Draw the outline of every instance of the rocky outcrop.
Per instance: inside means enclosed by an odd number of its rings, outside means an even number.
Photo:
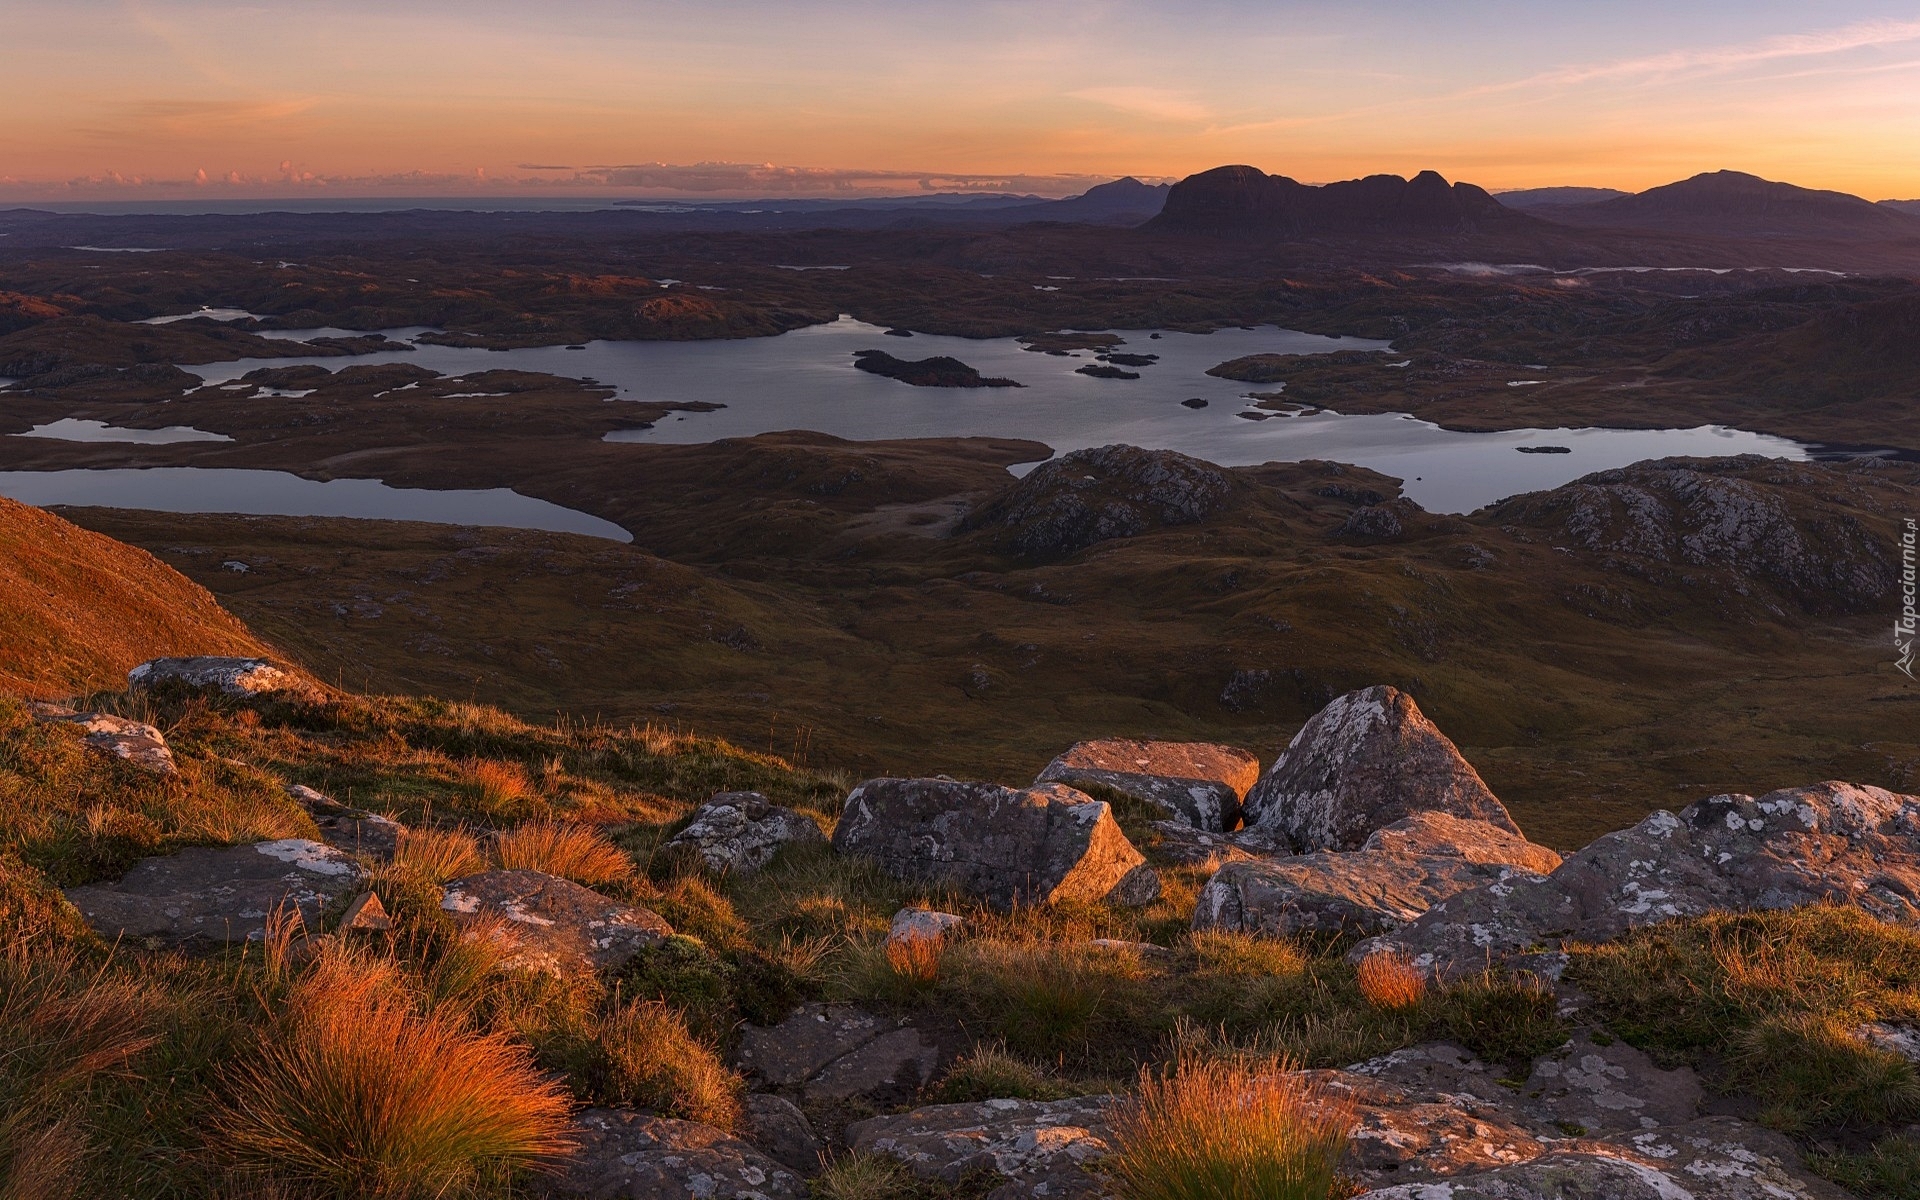
[[[911,1098],[931,1080],[940,1060],[937,1047],[909,1023],[842,1005],[805,1003],[774,1027],[748,1026],[741,1032],[734,1063],[756,1086],[795,1090],[810,1101],[835,1101],[857,1096],[888,1099]]]
[[[1199,893],[1192,927],[1285,938],[1301,934],[1378,933],[1399,928],[1450,895],[1514,878],[1533,879],[1559,865],[1560,855],[1496,826],[1437,813],[1421,813],[1375,832],[1359,851],[1314,853],[1276,860],[1256,859],[1229,863],[1216,872]]]
[[[990,1194],[994,1197],[1094,1197],[1106,1194],[1100,1179],[1084,1169],[1109,1153],[1112,1134],[1106,1115],[1113,1097],[1092,1096],[1044,1102],[1000,1098],[977,1103],[924,1106],[900,1115],[877,1117],[855,1123],[847,1129],[847,1143],[854,1152],[885,1155],[899,1159],[921,1178],[953,1183],[979,1170],[991,1170],[1010,1181]]]
[[[1357,849],[1377,830],[1418,812],[1437,812],[1490,824],[1517,835],[1520,831],[1503,806],[1453,744],[1421,712],[1410,696],[1392,687],[1377,686],[1339,696],[1306,723],[1242,803],[1246,826],[1285,838],[1295,852]]]
[[[1168,818],[1217,834],[1238,826],[1240,800],[1260,777],[1259,759],[1244,750],[1218,744],[1113,739],[1079,742],[1043,768],[1035,783],[1059,783],[1074,787],[1096,786],[1110,788],[1159,808]]]
[[[961,522],[960,531],[992,530],[996,546],[1007,553],[1036,562],[1060,560],[1103,541],[1136,536],[1160,528],[1198,523],[1224,510],[1235,494],[1235,484],[1225,472],[1211,464],[1171,451],[1113,445],[1073,452],[1041,464],[1011,489],[974,510]]]
[[[347,806],[306,785],[290,784],[285,787],[288,796],[308,811],[328,844],[342,851],[381,861],[391,861],[405,827],[387,816]]]
[[[36,703],[30,707],[37,720],[72,725],[83,731],[83,740],[88,746],[160,776],[171,777],[178,774],[178,767],[161,731],[151,725],[110,714],[91,712],[81,713],[61,705]]]
[[[149,688],[166,684],[175,684],[194,689],[218,691],[229,696],[246,697],[296,688],[300,682],[296,676],[260,658],[197,656],[154,659],[135,667],[128,674],[129,685],[134,688]]]
[[[746,875],[764,868],[784,844],[824,844],[826,839],[813,819],[790,809],[774,805],[765,796],[754,792],[720,792],[694,813],[691,822],[663,846],[664,852],[697,858],[709,871]]]
[[[563,1159],[560,1172],[544,1184],[548,1195],[593,1200],[803,1200],[808,1191],[801,1177],[742,1140],[711,1126],[623,1110],[595,1108],[579,1113],[571,1131],[578,1148]]]
[[[567,880],[528,870],[494,870],[455,880],[446,886],[440,906],[457,923],[467,926],[472,934],[495,939],[508,948],[507,967],[564,976],[618,969],[643,949],[658,944],[674,934],[670,924],[649,909],[617,901]]]
[[[223,848],[188,848],[174,855],[144,859],[117,882],[70,888],[65,895],[99,933],[107,939],[209,948],[261,938],[271,915],[284,908],[296,910],[309,930],[318,930],[324,910],[356,889],[364,873],[352,858],[331,847],[306,839],[284,839]]]
[[[838,852],[869,859],[894,878],[959,889],[1001,909],[1071,900],[1144,905],[1158,897],[1159,881],[1119,827],[1107,804],[1057,784],[1016,791],[993,784],[934,779],[873,779],[850,792],[831,844]]]
[[[1305,185],[1285,176],[1269,175],[1249,165],[1222,166],[1185,178],[1171,188],[1162,212],[1145,227],[1158,232],[1277,238],[1306,238],[1322,236],[1458,234],[1498,229],[1546,229],[1551,227],[1504,207],[1487,192],[1469,183],[1450,183],[1434,171],[1424,171],[1410,179],[1392,175],[1378,175],[1319,186]]]
[[[1454,895],[1398,931],[1360,944],[1354,956],[1388,948],[1408,955],[1432,973],[1445,976],[1480,970],[1491,960],[1523,963],[1554,975],[1565,961],[1553,948],[1558,939],[1607,940],[1638,926],[1725,910],[1786,908],[1830,899],[1857,907],[1880,919],[1908,926],[1920,921],[1920,798],[1837,781],[1762,795],[1720,795],[1691,805],[1678,814],[1657,811],[1632,828],[1603,836],[1568,858],[1545,878],[1511,880]]]

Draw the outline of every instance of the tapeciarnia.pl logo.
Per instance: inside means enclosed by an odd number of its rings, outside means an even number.
[[[1896,667],[1911,679],[1915,678],[1914,669],[1916,627],[1916,518],[1906,518],[1901,543],[1902,570],[1901,575],[1901,589],[1902,607],[1895,626]]]

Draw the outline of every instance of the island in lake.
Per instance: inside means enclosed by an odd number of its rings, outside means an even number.
[[[985,377],[976,369],[950,356],[935,356],[920,360],[904,360],[880,350],[862,350],[854,354],[856,368],[916,386],[960,388],[1004,387],[1023,387],[1019,382],[1003,377]]]

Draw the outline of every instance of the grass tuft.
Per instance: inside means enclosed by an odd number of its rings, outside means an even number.
[[[487,867],[477,839],[467,828],[408,827],[399,832],[392,865],[431,883],[441,884],[483,871]]]
[[[461,763],[461,775],[470,792],[476,808],[487,816],[497,819],[513,819],[527,815],[537,792],[524,767],[517,763],[491,759],[471,758]]]
[[[1052,1076],[1042,1068],[1009,1053],[1001,1042],[978,1045],[968,1054],[956,1060],[937,1086],[936,1095],[940,1103],[975,1102],[996,1099],[1053,1100],[1084,1094],[1084,1090]]]
[[[912,935],[888,939],[884,945],[884,957],[897,983],[909,991],[924,991],[932,988],[939,982],[941,963],[945,948],[945,938],[938,935]]]
[[[1114,1113],[1115,1152],[1102,1165],[1125,1200],[1327,1200],[1335,1185],[1353,1116],[1345,1107],[1318,1093],[1281,1059],[1183,1058],[1163,1074],[1143,1069],[1135,1097]]]
[[[1405,956],[1394,951],[1381,951],[1368,955],[1356,969],[1356,983],[1364,1000],[1374,1008],[1394,1011],[1417,1007],[1425,1000],[1427,991],[1425,975]]]
[[[709,1124],[730,1132],[738,1127],[742,1116],[743,1082],[722,1063],[712,1046],[691,1033],[683,1014],[659,1001],[637,1001],[618,1006],[589,1024],[542,1046],[542,1057],[565,1069],[578,1095],[599,1104],[644,1108],[666,1116]]]
[[[598,830],[588,826],[556,821],[538,821],[524,824],[495,836],[493,854],[500,868],[539,871],[591,887],[624,881],[635,874],[635,865],[628,855]]]

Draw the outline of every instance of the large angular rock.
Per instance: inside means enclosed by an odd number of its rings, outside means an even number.
[[[217,690],[229,696],[244,697],[294,689],[301,685],[298,677],[260,658],[193,656],[154,659],[133,668],[128,675],[130,687],[142,688],[174,683],[197,689]]]
[[[144,859],[117,882],[70,888],[65,895],[104,938],[210,947],[262,938],[270,915],[284,906],[296,908],[309,930],[318,930],[323,910],[356,889],[364,874],[354,859],[331,847],[306,839],[285,839],[224,848],[188,848],[174,855]]]
[[[910,1098],[930,1081],[939,1063],[939,1049],[911,1024],[842,1005],[805,1003],[775,1027],[748,1026],[741,1035],[734,1062],[756,1085],[797,1089],[810,1101],[844,1100],[858,1095],[873,1098]]]
[[[796,1105],[782,1097],[767,1093],[754,1093],[746,1096],[747,1134],[750,1141],[770,1158],[802,1175],[811,1176],[821,1170],[824,1147],[806,1116]]]
[[[1306,723],[1243,802],[1243,817],[1248,827],[1284,836],[1295,852],[1359,849],[1373,832],[1415,813],[1432,811],[1485,822],[1519,834],[1509,814],[1449,739],[1427,720],[1410,697],[1393,687],[1377,686],[1339,696]]]
[[[718,794],[694,813],[692,821],[663,846],[664,851],[696,857],[709,871],[749,874],[764,868],[782,846],[789,844],[824,844],[826,840],[815,821],[802,814],[773,804],[763,795],[753,792],[727,792]]]
[[[1172,451],[1114,445],[1073,451],[1038,466],[1010,489],[967,514],[959,531],[994,530],[997,545],[1005,552],[1034,561],[1054,561],[1106,540],[1136,536],[1159,528],[1197,523],[1216,515],[1230,504],[1237,488],[1232,477],[1215,465]]]
[[[1378,933],[1400,928],[1446,897],[1517,876],[1532,878],[1559,865],[1560,855],[1496,826],[1437,813],[1420,813],[1375,832],[1361,850],[1231,862],[1220,868],[1201,890],[1192,920],[1193,928],[1285,937],[1301,934]]]
[[[84,731],[83,740],[88,746],[160,776],[171,777],[178,774],[177,765],[162,733],[152,725],[106,713],[78,712],[58,705],[36,704],[33,710],[38,720],[72,725]]]
[[[1094,1197],[1106,1194],[1100,1180],[1084,1169],[1109,1153],[1113,1135],[1106,1115],[1114,1097],[1092,1096],[1045,1102],[999,1099],[975,1103],[924,1106],[900,1115],[877,1117],[855,1123],[847,1129],[847,1143],[854,1152],[887,1155],[900,1160],[920,1177],[952,1183],[982,1168],[994,1171],[1010,1180],[992,1196]]]
[[[563,1160],[561,1172],[544,1184],[547,1195],[585,1200],[803,1200],[808,1191],[801,1177],[742,1140],[711,1126],[622,1110],[594,1108],[577,1115],[572,1131],[579,1148]]]
[[[661,943],[674,932],[661,916],[643,907],[621,903],[568,880],[528,870],[494,870],[458,879],[445,886],[441,906],[454,920],[509,947],[507,966],[564,976],[618,969],[643,949]]]
[[[1116,823],[1107,804],[1057,784],[1017,791],[991,784],[935,779],[882,779],[863,782],[850,793],[832,841],[836,851],[872,860],[891,876],[922,883],[956,887],[1000,909],[1070,900],[1142,905],[1158,897],[1159,881]]]
[[[1074,787],[1096,786],[1107,787],[1155,806],[1169,818],[1217,834],[1238,825],[1240,800],[1260,777],[1259,759],[1248,752],[1224,745],[1123,739],[1104,739],[1077,743],[1042,770],[1035,783],[1059,783]]]
[[[1656,811],[1635,827],[1598,838],[1544,878],[1510,880],[1450,896],[1398,931],[1362,943],[1352,951],[1357,958],[1380,948],[1400,951],[1437,976],[1477,972],[1490,961],[1517,962],[1553,975],[1565,961],[1552,947],[1560,939],[1607,940],[1638,926],[1725,910],[1786,908],[1824,900],[1855,905],[1879,919],[1907,925],[1920,924],[1920,798],[1836,781],[1753,796],[1721,795],[1698,802],[1677,814]]]

